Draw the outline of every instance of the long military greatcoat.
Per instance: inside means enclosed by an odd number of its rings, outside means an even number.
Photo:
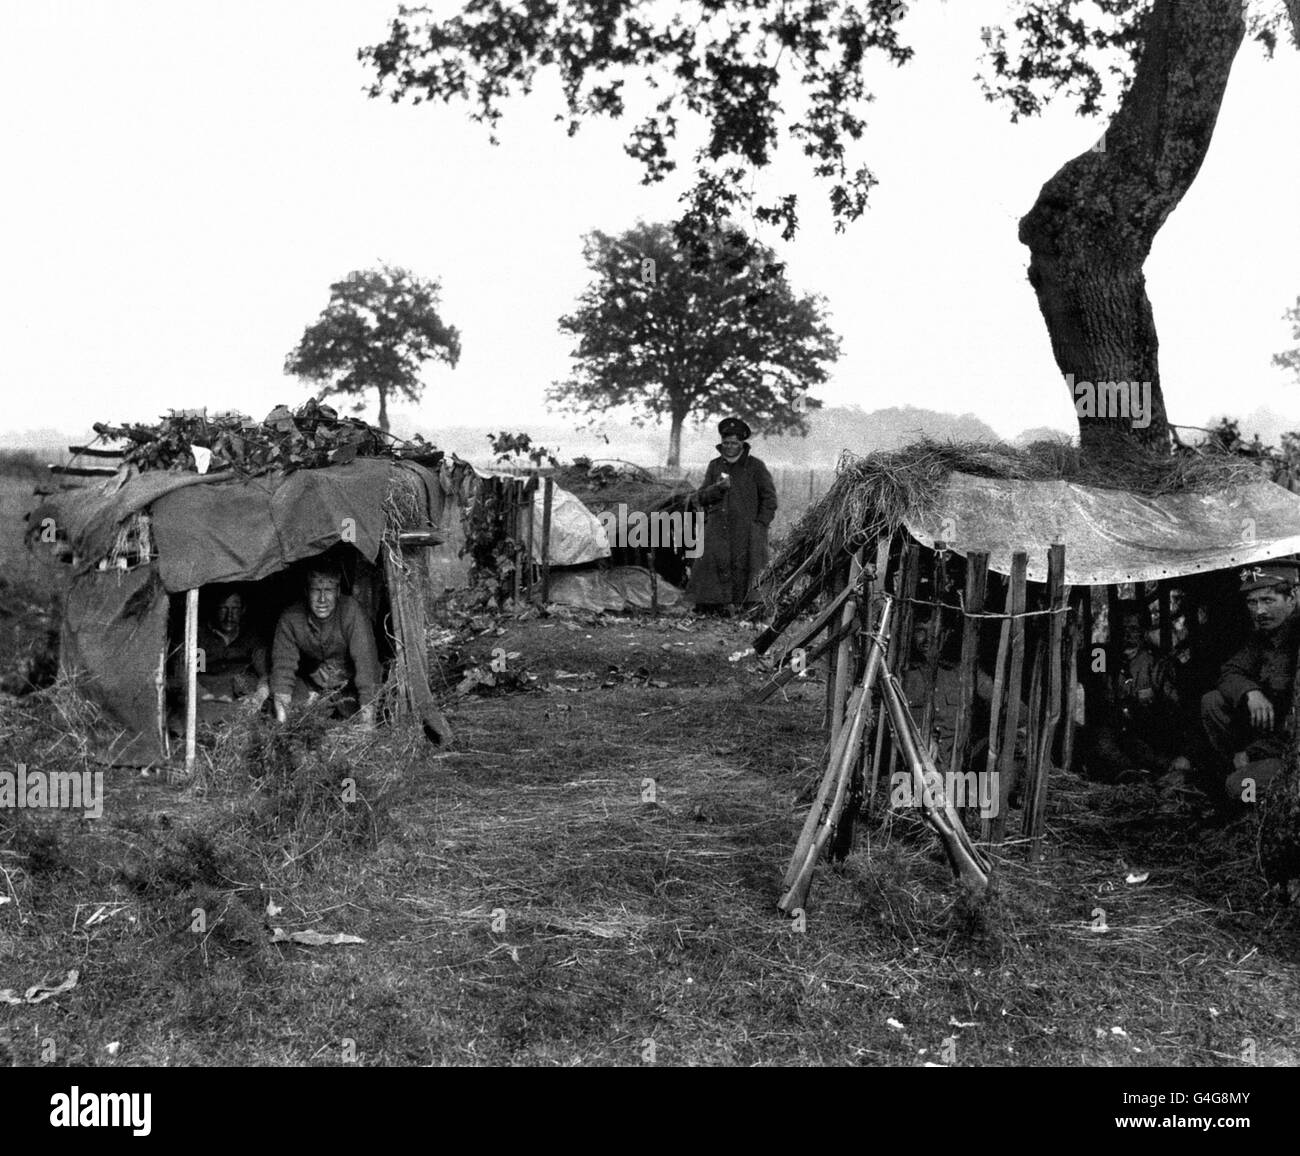
[[[693,565],[686,595],[697,605],[745,604],[751,600],[750,588],[767,562],[768,529],[778,507],[776,489],[766,465],[752,455],[747,441],[738,460],[728,463],[721,455],[710,462],[697,496],[705,512],[703,551]],[[718,484],[723,472],[730,476],[730,488]]]

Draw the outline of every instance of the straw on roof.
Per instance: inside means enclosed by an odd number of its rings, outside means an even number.
[[[804,513],[759,579],[771,593],[807,562],[806,572],[815,581],[848,553],[880,537],[892,535],[906,520],[931,512],[949,475],[954,471],[990,478],[1029,480],[1063,480],[1153,497],[1181,491],[1216,492],[1230,485],[1266,480],[1269,474],[1260,465],[1229,453],[1188,451],[1169,456],[1120,440],[1103,456],[1085,452],[1068,441],[1041,441],[1021,450],[1002,443],[941,441],[925,438],[901,449],[858,457],[847,450],[841,457],[835,479],[827,493]]]

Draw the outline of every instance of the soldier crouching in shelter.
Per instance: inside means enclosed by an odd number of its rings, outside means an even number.
[[[290,706],[314,704],[320,698],[327,698],[334,717],[348,718],[357,713],[366,727],[374,725],[374,700],[380,684],[380,670],[372,628],[355,600],[341,593],[341,576],[335,568],[319,564],[308,571],[305,600],[290,606],[280,616],[273,641],[270,685],[278,721],[286,722]]]
[[[735,417],[724,419],[718,426],[721,442],[717,447],[720,456],[710,461],[702,484],[695,496],[703,507],[705,516],[703,551],[694,564],[685,594],[701,610],[719,612],[733,605],[745,608],[755,603],[752,586],[767,563],[768,531],[778,506],[775,486],[765,463],[753,456],[747,440],[752,432],[745,422]]]
[[[1207,740],[1217,757],[1237,768],[1224,783],[1229,793],[1238,794],[1244,778],[1252,778],[1259,787],[1280,772],[1287,737],[1295,731],[1291,717],[1293,686],[1300,635],[1300,617],[1297,613],[1296,585],[1300,578],[1300,564],[1289,561],[1255,565],[1241,571],[1241,589],[1255,630],[1246,645],[1223,664],[1217,687],[1202,697],[1202,722]]]

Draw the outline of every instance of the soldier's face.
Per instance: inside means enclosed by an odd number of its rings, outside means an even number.
[[[1274,631],[1283,624],[1296,608],[1295,594],[1282,595],[1275,590],[1268,588],[1249,592],[1246,597],[1247,610],[1256,629],[1266,632]]]
[[[1134,650],[1140,647],[1143,641],[1143,636],[1141,620],[1131,616],[1124,619],[1122,636],[1125,648]]]
[[[743,445],[742,440],[735,434],[728,434],[722,438],[721,442],[724,452],[730,455],[739,453]]]
[[[338,584],[323,576],[311,575],[308,584],[308,604],[313,615],[319,619],[327,619],[333,613],[338,601],[339,588]]]
[[[243,601],[241,595],[230,595],[218,605],[215,616],[215,623],[218,629],[225,635],[233,635],[238,633],[242,622],[243,608]]]

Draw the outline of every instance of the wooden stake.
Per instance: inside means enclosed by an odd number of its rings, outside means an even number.
[[[1061,680],[1064,615],[1060,612],[1067,604],[1068,591],[1064,584],[1065,548],[1063,544],[1053,544],[1049,552],[1048,593],[1049,607],[1053,612],[1049,618],[1047,653],[1047,678],[1045,715],[1038,739],[1037,752],[1032,765],[1032,776],[1026,786],[1025,834],[1030,837],[1029,860],[1034,863],[1041,855],[1042,832],[1052,749],[1061,712],[1062,691]]]
[[[1012,555],[1011,571],[1008,582],[1007,613],[1011,615],[1009,661],[1004,693],[1006,705],[1006,714],[998,756],[999,811],[989,825],[988,839],[993,842],[1001,842],[1005,834],[1010,797],[1017,777],[1015,754],[1022,701],[1025,640],[1025,626],[1027,553],[1019,552]],[[1000,708],[995,700],[994,712]]]
[[[845,601],[841,612],[840,626],[845,632],[836,650],[834,677],[835,692],[831,706],[831,743],[835,742],[843,722],[845,703],[848,696],[851,673],[851,654],[853,639],[852,624],[857,615],[858,605],[856,598],[851,597]],[[857,587],[862,570],[862,553],[860,549],[851,558],[848,583],[850,590]]]
[[[1068,771],[1073,769],[1076,732],[1076,716],[1079,686],[1078,663],[1081,641],[1082,595],[1082,590],[1074,600],[1066,618],[1063,663],[1064,693],[1062,751],[1062,768]]]
[[[911,651],[911,637],[913,617],[912,600],[916,597],[919,575],[919,546],[908,536],[901,549],[898,588],[900,593],[897,617],[898,627],[891,633],[891,664],[889,669],[901,685],[905,685],[905,674]],[[897,741],[891,741],[888,775],[890,784],[898,767],[901,752]]]
[[[779,671],[760,691],[756,697],[755,702],[764,702],[778,690],[799,675],[792,665]],[[805,656],[804,665],[805,670],[811,669],[814,664],[828,654],[839,641],[841,636],[839,632],[841,628],[837,626],[835,631]]]
[[[543,605],[548,604],[550,599],[550,539],[552,515],[554,480],[549,476],[545,478],[544,489],[542,537],[542,575],[541,582],[542,590],[541,599]]]
[[[987,590],[988,564],[988,553],[984,551],[971,551],[967,556],[967,571],[965,588],[962,647],[959,671],[958,699],[950,767],[953,782],[957,781],[955,776],[964,772],[970,738],[973,699],[977,678],[977,667],[982,618]]]
[[[196,753],[198,643],[197,639],[198,629],[199,588],[192,588],[186,592],[185,637],[186,687],[186,730],[185,771],[190,774],[194,768]]]
[[[1001,625],[998,650],[994,670],[994,679],[990,705],[990,718],[984,774],[989,784],[1000,784],[999,778],[995,776],[1000,748],[1000,722],[1003,715],[1003,698],[1006,687],[1005,670],[1008,658],[1011,622],[1009,618],[1004,618]],[[1002,814],[1005,804],[999,788],[997,815],[983,815],[981,826],[981,838],[985,843],[992,840],[993,824],[997,816]],[[1010,584],[1008,583],[1006,605],[1010,604]],[[987,797],[993,798],[991,787]],[[1014,743],[1014,734],[1010,739]],[[982,798],[985,792],[980,792]]]
[[[538,486],[538,471],[534,470],[525,490],[527,500],[526,505],[526,585],[525,596],[528,601],[532,602],[536,600],[534,555],[535,543],[534,517],[535,513],[535,497]]]
[[[932,615],[928,625],[927,640],[928,650],[924,675],[924,698],[920,727],[922,741],[928,746],[932,739],[936,709],[935,701],[942,636],[942,613],[940,606],[944,599],[947,586],[945,557],[943,551],[934,551],[933,557],[932,584],[932,599],[936,604],[932,609]]]

